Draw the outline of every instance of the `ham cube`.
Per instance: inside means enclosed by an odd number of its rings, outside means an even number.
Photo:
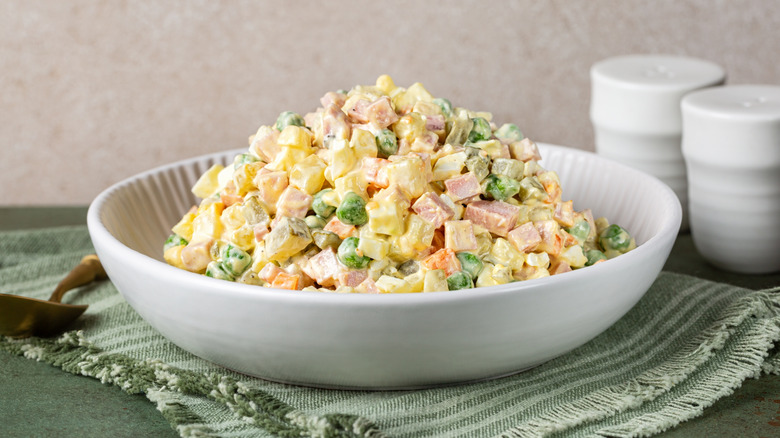
[[[554,263],[549,269],[550,276],[551,275],[555,275],[563,273],[572,271],[571,267],[568,263],[563,261],[561,261]]]
[[[426,115],[426,130],[433,132],[441,132],[445,131],[445,119],[443,115],[438,114],[434,115]]]
[[[528,222],[515,228],[507,234],[507,238],[515,247],[519,252],[532,252],[542,241],[541,235],[532,222]]]
[[[369,157],[364,157],[362,161],[361,171],[367,183],[381,188],[385,188],[389,186],[389,182],[387,174],[386,167],[390,162],[386,159]]]
[[[285,272],[274,263],[268,263],[259,271],[258,276],[267,282],[271,284],[280,272]]]
[[[361,293],[376,294],[382,293],[381,292],[372,278],[368,277],[355,288],[356,291]]]
[[[570,200],[565,202],[559,202],[555,204],[554,215],[554,219],[563,227],[572,227],[574,224],[574,218],[573,201]]]
[[[250,150],[264,161],[268,163],[272,162],[281,149],[277,142],[280,132],[273,128],[266,126],[261,126],[251,141]]]
[[[341,109],[341,108],[334,105],[328,105],[322,115],[322,127],[323,139],[326,141],[330,139],[338,139],[349,140],[351,133],[351,126],[346,115]]]
[[[320,98],[320,102],[323,108],[326,108],[331,105],[334,105],[340,108],[345,104],[347,98],[346,94],[330,91]]]
[[[342,269],[338,274],[337,278],[339,286],[346,286],[354,288],[359,285],[368,278],[367,270]]]
[[[553,256],[559,255],[563,246],[563,239],[559,232],[560,227],[556,221],[551,219],[552,220],[546,220],[534,222],[534,225],[541,237],[541,241],[537,248],[537,249],[545,252]]]
[[[287,172],[283,171],[270,171],[266,172],[258,172],[254,179],[254,182],[257,188],[258,198],[270,209],[275,209],[278,200],[282,193],[288,187],[288,179]],[[270,211],[270,213],[275,213],[275,211]]]
[[[396,122],[399,118],[393,108],[389,97],[384,96],[371,103],[366,109],[366,114],[369,122],[382,129],[386,128],[390,125]]]
[[[333,286],[335,280],[340,273],[341,267],[338,261],[337,256],[332,248],[328,247],[311,258],[303,269],[304,272],[322,286],[327,287]]]
[[[455,202],[472,198],[482,193],[480,183],[476,176],[470,172],[464,174],[444,181],[447,195]]]
[[[465,220],[459,220],[457,221],[448,221],[444,223],[445,235],[445,247],[451,249],[456,252],[463,251],[469,251],[476,250],[478,246],[471,221]]]
[[[305,192],[301,191],[294,187],[291,186],[286,188],[279,198],[276,204],[276,213],[277,217],[285,216],[290,217],[295,217],[303,219],[308,211],[312,203],[313,197]]]
[[[454,212],[452,208],[445,203],[442,199],[431,192],[426,192],[416,200],[411,209],[419,216],[432,224],[435,230],[437,229],[454,216]]]
[[[351,120],[352,120],[358,123],[366,123],[369,121],[368,114],[368,107],[372,103],[365,99],[360,98],[356,99],[350,99],[345,103],[346,107],[343,108]]]
[[[488,201],[478,200],[468,204],[464,213],[464,219],[470,220],[474,225],[478,225],[499,236],[506,237],[515,226],[520,213],[520,208],[502,201]]]

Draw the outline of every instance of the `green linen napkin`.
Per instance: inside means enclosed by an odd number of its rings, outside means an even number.
[[[56,338],[0,339],[0,349],[50,364],[75,374],[93,377],[131,393],[144,393],[182,437],[335,436],[399,437],[456,436],[494,436],[517,437],[554,436],[650,436],[696,416],[720,398],[733,392],[746,378],[757,378],[763,373],[780,373],[780,353],[773,345],[780,337],[780,289],[754,291],[663,271],[644,298],[627,315],[600,336],[576,350],[523,373],[491,381],[424,390],[375,392],[314,389],[274,383],[242,375],[197,358],[167,341],[137,315],[108,280],[84,287],[67,295],[65,302],[91,305],[70,331]],[[3,291],[46,299],[57,282],[93,248],[85,226],[0,233],[0,281]]]

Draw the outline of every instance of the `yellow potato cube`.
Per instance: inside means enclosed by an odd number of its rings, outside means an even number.
[[[498,264],[506,266],[514,266],[518,267],[522,266],[524,260],[523,256],[508,240],[499,237],[495,239],[495,241],[492,246],[489,254],[490,258],[498,265]]]
[[[309,151],[293,147],[284,146],[280,148],[280,150],[275,157],[273,161],[266,166],[267,169],[272,170],[289,172],[296,163],[303,161],[306,157],[310,155]]]
[[[426,90],[422,84],[418,82],[413,84],[404,91],[394,94],[392,101],[397,111],[401,113],[405,113],[411,111],[416,103],[420,101],[431,102],[433,101],[433,96]]]
[[[224,169],[224,166],[220,164],[214,164],[201,176],[192,188],[192,193],[196,195],[197,197],[205,199],[215,194],[219,187],[218,176],[220,172]]]
[[[186,269],[182,261],[181,254],[183,248],[185,248],[185,245],[179,245],[167,249],[164,253],[164,260],[169,264],[175,267],[182,269]]]
[[[186,213],[182,218],[172,229],[172,232],[180,236],[189,242],[192,238],[193,230],[193,221],[196,216],[194,213]]]
[[[258,160],[257,162],[247,163],[235,170],[232,176],[233,181],[239,196],[243,196],[256,188],[254,184],[254,179],[258,171],[266,164]]]
[[[336,139],[330,143],[330,148],[331,160],[325,171],[325,177],[332,185],[335,180],[353,169],[357,161],[354,151],[350,146],[348,142],[344,140]]]
[[[405,211],[401,211],[396,204],[385,201],[372,201],[367,203],[366,208],[369,219],[368,225],[369,230],[374,233],[395,236],[401,236],[404,232],[404,215]]]
[[[215,202],[210,204],[197,214],[193,221],[193,231],[191,241],[197,241],[209,239],[217,239],[221,236],[223,228],[221,221],[221,214],[225,206],[220,202]]]
[[[424,292],[425,278],[425,274],[422,270],[418,270],[418,271],[405,277],[404,276],[404,281],[408,284],[409,292],[414,293]]]
[[[390,76],[385,74],[378,77],[376,81],[376,87],[380,90],[385,94],[389,95],[391,92],[397,88],[393,80]]]
[[[446,274],[444,270],[440,269],[425,271],[423,292],[429,292],[448,291],[448,285],[446,279]]]
[[[364,129],[353,129],[350,141],[350,146],[352,147],[356,161],[358,162],[365,157],[377,157],[377,148],[375,135],[369,131]]]
[[[353,192],[361,196],[364,200],[368,200],[368,196],[366,190],[368,185],[364,177],[363,173],[358,170],[350,172],[343,176],[335,180],[335,192],[338,192],[339,199],[344,199],[348,192]]]
[[[294,165],[290,171],[289,182],[291,185],[312,196],[321,189],[325,181],[324,172],[327,166],[325,162],[316,155],[311,154],[302,161]]]
[[[277,143],[283,147],[289,147],[309,151],[311,147],[312,136],[309,130],[303,127],[288,124],[280,134]]]
[[[387,275],[382,275],[376,282],[377,287],[381,293],[407,293],[411,291],[411,287],[407,282],[402,279],[394,277]]]
[[[410,198],[416,198],[422,195],[426,191],[427,185],[425,162],[418,156],[412,155],[392,162],[386,166],[389,184],[395,184],[401,188],[408,194]]]
[[[405,259],[412,258],[418,253],[426,249],[431,246],[435,230],[432,224],[415,214],[410,214],[406,220],[406,231],[397,240],[391,251],[395,256]]]
[[[466,161],[467,157],[464,152],[460,152],[447,155],[438,159],[435,164],[432,171],[432,181],[442,181],[459,176],[461,173]]]
[[[573,268],[580,268],[584,267],[587,260],[583,252],[583,248],[579,245],[574,245],[567,248],[558,256],[558,259],[567,263]]]
[[[398,138],[399,139],[404,139],[411,143],[418,137],[422,136],[426,131],[426,123],[422,115],[415,113],[409,113],[400,118],[393,126],[393,130]]]
[[[375,237],[360,236],[359,243],[357,249],[359,254],[361,254],[375,260],[381,260],[387,256],[389,249],[389,242],[385,239],[381,237],[373,238]]]
[[[538,253],[531,253],[525,254],[525,264],[529,266],[540,267],[546,269],[550,266],[550,258],[548,253],[544,252]]]

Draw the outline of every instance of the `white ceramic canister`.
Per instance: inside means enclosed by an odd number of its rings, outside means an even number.
[[[681,103],[684,131],[682,149],[686,160],[689,184],[690,226],[695,246],[704,258],[721,269],[743,273],[756,274],[780,271],[780,86],[768,85],[734,85],[698,91],[687,95]]]
[[[628,165],[657,177],[672,188],[680,200],[683,210],[682,232],[688,230],[686,169],[681,150],[682,125],[680,107],[680,101],[684,95],[694,90],[722,84],[726,76],[723,68],[709,61],[686,57],[662,55],[631,55],[606,59],[595,64],[591,68],[591,97],[590,116],[594,128],[596,152],[601,155]]]

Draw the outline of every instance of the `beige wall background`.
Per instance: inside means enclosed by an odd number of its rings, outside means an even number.
[[[313,111],[324,92],[372,82],[386,72],[402,87],[420,81],[435,95],[449,98],[455,105],[493,112],[495,121],[517,123],[528,136],[538,141],[594,150],[588,111],[590,96],[589,68],[594,62],[611,56],[635,53],[658,53],[694,56],[717,62],[728,70],[728,83],[780,83],[780,1],[769,0],[442,1],[224,1],[91,0],[51,1],[5,0],[0,5],[0,205],[86,205],[108,185],[151,167],[223,149],[242,147],[261,124],[271,124],[282,110]]]

